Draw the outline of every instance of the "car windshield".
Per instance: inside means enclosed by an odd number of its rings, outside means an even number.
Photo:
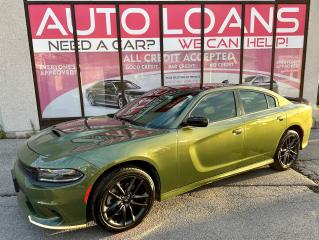
[[[254,78],[255,80],[256,76],[250,76],[245,78],[245,82],[251,82]]]
[[[127,89],[139,89],[140,87],[133,83],[128,81],[124,81],[124,88]],[[115,88],[119,89],[121,88],[121,82],[119,81],[115,82],[112,83],[117,87]]]
[[[178,118],[181,113],[190,103],[198,92],[188,92],[178,90],[174,91],[169,91],[168,93],[159,95],[151,95],[147,93],[138,99],[134,101],[125,107],[114,116],[119,119],[125,120],[133,124],[145,126],[151,128],[167,128]]]

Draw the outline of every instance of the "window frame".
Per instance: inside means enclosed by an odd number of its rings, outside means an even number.
[[[278,102],[276,97],[269,94],[265,94],[268,107],[268,109],[273,109],[278,107]],[[271,107],[269,106],[269,102],[267,96],[273,98],[275,102],[275,107]]]

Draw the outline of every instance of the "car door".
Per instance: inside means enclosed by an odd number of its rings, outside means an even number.
[[[105,85],[105,89],[104,96],[106,105],[107,104],[115,104],[114,96],[117,94],[116,91],[115,86],[110,82],[106,82]]]
[[[93,85],[94,86],[90,88],[90,90],[89,94],[93,95],[94,96],[94,100],[97,102],[103,102],[103,98],[104,94],[103,96],[104,88],[104,82],[102,81],[99,82]]]
[[[233,170],[241,166],[241,161],[244,157],[243,152],[244,142],[244,124],[243,120],[239,114],[236,105],[236,99],[233,91],[218,91],[207,95],[202,98],[190,112],[187,116],[202,117],[206,117],[209,121],[208,127],[183,127],[178,130],[178,157],[180,165],[181,184],[186,185],[192,183],[217,175]]]
[[[96,85],[94,89],[95,95],[95,100],[99,103],[105,103],[105,83],[106,82],[102,81],[100,82]]]
[[[277,101],[275,97],[257,91],[247,90],[239,90],[239,97],[244,113],[243,118],[245,122],[245,156],[247,164],[253,164],[262,161],[266,161],[272,158],[277,146],[286,126],[286,115],[277,105]]]

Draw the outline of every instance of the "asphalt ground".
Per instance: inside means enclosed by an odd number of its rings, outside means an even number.
[[[211,184],[174,198],[161,202],[156,202],[150,213],[142,224],[129,231],[117,234],[111,234],[94,225],[86,228],[70,231],[55,231],[43,229],[30,224],[17,205],[16,198],[11,180],[10,171],[16,158],[17,148],[22,144],[23,140],[0,140],[0,210],[0,239],[319,239],[319,195],[316,190],[318,189],[315,178],[319,173],[314,166],[319,166],[319,139],[319,130],[313,130],[309,147],[301,152],[300,158],[295,167],[296,171],[292,169],[284,172],[278,172],[266,167],[258,169]],[[300,173],[300,163],[304,167],[304,171],[312,171],[311,175],[305,176]]]

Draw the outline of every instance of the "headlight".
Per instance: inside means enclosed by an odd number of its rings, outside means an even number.
[[[37,170],[37,179],[38,181],[47,182],[61,183],[66,182],[70,182],[78,180],[83,177],[83,173],[77,170],[73,169],[41,169],[41,168]]]

